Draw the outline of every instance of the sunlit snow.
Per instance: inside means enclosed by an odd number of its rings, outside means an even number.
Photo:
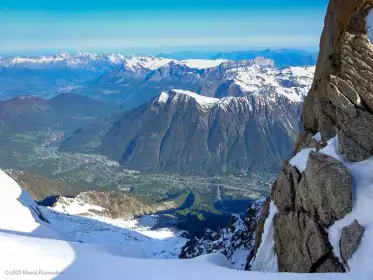
[[[202,280],[210,279],[221,280],[232,279],[241,280],[245,279],[270,280],[345,280],[355,279],[364,280],[372,279],[372,275],[366,270],[361,273],[357,272],[352,275],[348,273],[344,274],[309,274],[248,272],[235,270],[225,256],[220,254],[207,255],[188,260],[154,260],[144,259],[149,251],[146,243],[129,244],[126,248],[120,249],[116,246],[110,246],[103,244],[91,243],[80,243],[63,236],[58,228],[42,222],[38,217],[31,214],[35,205],[28,194],[23,191],[17,184],[4,173],[0,171],[0,183],[1,187],[0,204],[1,217],[0,224],[0,279],[28,279],[32,277],[40,279],[134,279],[171,280],[175,279],[184,280]],[[367,265],[370,259],[369,255],[361,265]],[[81,217],[59,213],[73,218],[80,219]],[[362,247],[361,251],[367,251],[371,247]],[[37,227],[30,228],[29,223],[34,223]],[[87,224],[88,230],[93,224]]]
[[[180,64],[188,66],[189,68],[204,69],[210,68],[218,66],[228,60],[220,59],[215,60],[197,59],[187,59],[189,60],[184,60],[179,62]]]

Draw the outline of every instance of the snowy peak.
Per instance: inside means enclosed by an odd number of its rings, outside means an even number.
[[[258,94],[272,88],[277,93],[286,97],[290,100],[296,102],[301,102],[307,94],[313,79],[315,68],[314,66],[306,67],[292,67],[283,69],[279,69],[267,67],[264,68],[253,65],[254,66],[243,67],[227,71],[225,74],[225,80],[233,80],[236,85],[244,92],[248,94]]]
[[[219,102],[219,99],[217,98],[208,97],[200,95],[194,92],[184,90],[176,89],[175,89],[168,92],[163,92],[154,100],[158,103],[161,104],[165,104],[169,102],[170,101],[176,103],[180,101],[180,100],[184,101],[193,100],[202,107],[210,107]]]
[[[179,65],[183,65],[193,69],[199,69],[199,70],[217,67],[218,66],[225,62],[227,62],[227,60],[221,59],[214,60],[196,59],[191,59],[187,60],[184,60],[177,62]]]
[[[123,65],[125,69],[131,70],[135,72],[138,68],[142,68],[150,70],[155,70],[173,61],[172,59],[168,59],[155,57],[154,56],[140,57],[132,56],[134,57],[126,58],[123,61]]]

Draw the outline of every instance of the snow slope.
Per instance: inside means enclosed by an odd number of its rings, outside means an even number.
[[[307,94],[312,82],[315,70],[315,66],[305,67],[291,67],[283,69],[278,69],[271,67],[264,67],[254,64],[250,66],[232,69],[227,71],[224,78],[226,80],[232,80],[240,87],[243,92],[254,94],[257,94],[271,89],[278,94],[286,97],[290,100],[296,102],[301,102]]]
[[[63,239],[74,240],[66,234],[56,232],[48,226],[49,225],[40,219],[40,213],[36,204],[32,199],[27,192],[26,192],[11,178],[7,174],[0,170],[0,189],[1,193],[0,198],[0,232],[14,233],[22,235],[30,235],[40,237],[56,239]]]
[[[165,259],[178,258],[182,247],[187,240],[181,236],[182,232],[177,232],[167,228],[156,230],[152,228],[157,222],[157,216],[145,216],[137,220],[129,220],[113,219],[93,214],[87,212],[92,208],[88,205],[77,208],[80,210],[87,209],[86,213],[82,212],[78,216],[73,214],[78,213],[73,207],[61,209],[58,205],[52,209],[40,207],[40,210],[50,223],[60,230],[70,235],[77,241],[85,243],[98,244],[106,245],[111,248],[114,248],[122,254],[128,255],[128,251],[133,251],[133,248],[137,248],[138,254],[143,258],[157,258]]]
[[[142,279],[163,280],[172,279],[187,280],[210,279],[221,280],[234,279],[239,280],[243,279],[270,280],[301,280],[305,279],[330,280],[344,280],[351,279],[351,275],[345,274],[336,274],[332,275],[322,274],[275,274],[232,270],[226,258],[220,254],[205,256],[190,260],[146,260],[135,258],[128,258],[115,255],[98,246],[87,244],[35,238],[6,234],[0,234],[0,242],[2,249],[0,260],[0,270],[3,274],[3,279],[17,279],[12,275],[6,275],[6,273],[21,273],[19,279],[26,278],[26,273],[37,275],[39,279]],[[367,280],[372,278],[364,274],[357,274],[355,279]]]
[[[0,225],[0,279],[28,279],[36,276],[40,279],[139,279],[165,280],[169,279],[190,280],[207,279],[224,280],[228,279],[285,280],[307,280],[311,279],[324,280],[339,280],[356,279],[367,280],[372,278],[372,274],[367,273],[343,274],[287,274],[252,272],[233,270],[231,265],[223,255],[219,254],[208,255],[189,260],[151,260],[143,258],[143,252],[135,245],[127,247],[127,250],[122,251],[112,247],[99,244],[93,244],[76,242],[67,239],[61,240],[58,232],[32,214],[35,204],[27,194],[10,178],[4,173],[0,171],[0,182],[1,186],[0,205],[1,216]],[[44,213],[50,209],[44,209]]]
[[[278,268],[277,257],[274,250],[275,246],[274,237],[274,217],[278,211],[275,203],[271,200],[270,207],[270,211],[264,225],[264,230],[262,236],[262,241],[260,246],[259,246],[255,260],[252,266],[252,271],[273,272],[278,272]]]

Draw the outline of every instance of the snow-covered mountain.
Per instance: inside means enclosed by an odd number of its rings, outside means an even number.
[[[76,53],[78,54],[59,54],[52,56],[30,57],[10,57],[0,58],[0,98],[5,99],[11,97],[30,94],[42,97],[50,97],[62,92],[73,92],[100,99],[113,101],[122,104],[124,108],[134,108],[148,101],[162,92],[174,89],[181,89],[195,92],[201,95],[221,98],[227,96],[242,96],[255,93],[274,87],[285,95],[297,100],[301,100],[307,91],[314,72],[314,67],[293,67],[282,69],[275,68],[273,60],[262,58],[256,58],[252,60],[246,60],[234,61],[222,59],[211,60],[205,59],[195,59],[179,60],[150,56],[140,57],[115,54]]]
[[[282,159],[290,156],[294,141],[298,132],[298,119],[300,103],[291,100],[274,89],[263,93],[237,97],[216,98],[203,96],[196,93],[184,90],[172,90],[168,92],[163,92],[151,101],[137,108],[117,116],[110,122],[103,123],[101,128],[97,122],[83,127],[65,141],[61,147],[62,151],[97,153],[108,156],[119,162],[126,168],[136,170],[158,172],[173,172],[187,174],[218,174],[245,173],[249,171],[264,172],[274,172],[279,169]],[[100,144],[94,147],[89,146],[93,142]]]
[[[75,54],[62,53],[51,56],[29,57],[25,56],[25,57],[18,56],[12,57],[8,57],[0,58],[0,67],[4,67],[8,68],[15,67],[23,67],[28,68],[47,67],[59,66],[78,67],[88,66],[91,64],[99,62],[103,63],[112,64],[122,64],[125,59],[123,55],[114,53],[110,54],[104,54],[90,53],[80,52]]]
[[[122,66],[124,56],[117,54],[76,53],[78,54],[59,54],[52,56],[30,57],[8,57],[0,58],[0,100],[8,99],[23,95],[33,95],[39,97],[52,97],[60,93],[66,93],[78,88],[86,86],[92,83],[105,73],[115,70],[119,70]]]
[[[176,89],[180,89],[195,92],[201,95],[220,98],[230,96],[243,96],[262,92],[275,88],[280,93],[298,102],[306,95],[312,80],[315,68],[313,66],[291,67],[283,69],[274,68],[274,63],[271,59],[257,58],[252,60],[232,61],[219,59],[215,60],[203,60],[193,59],[180,61],[155,57],[133,57],[125,60],[120,70],[114,70],[105,74],[93,85],[75,90],[80,93],[92,95],[98,98],[114,100],[121,103],[127,108],[132,108],[138,106],[165,91]]]

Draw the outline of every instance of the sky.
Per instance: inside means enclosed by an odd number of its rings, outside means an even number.
[[[316,49],[318,45],[328,0],[163,0],[6,0],[0,0],[0,54],[21,54],[30,53],[91,51],[102,52],[112,52],[117,51],[138,53],[143,52],[177,51],[197,49],[214,51],[272,48],[293,48]]]

